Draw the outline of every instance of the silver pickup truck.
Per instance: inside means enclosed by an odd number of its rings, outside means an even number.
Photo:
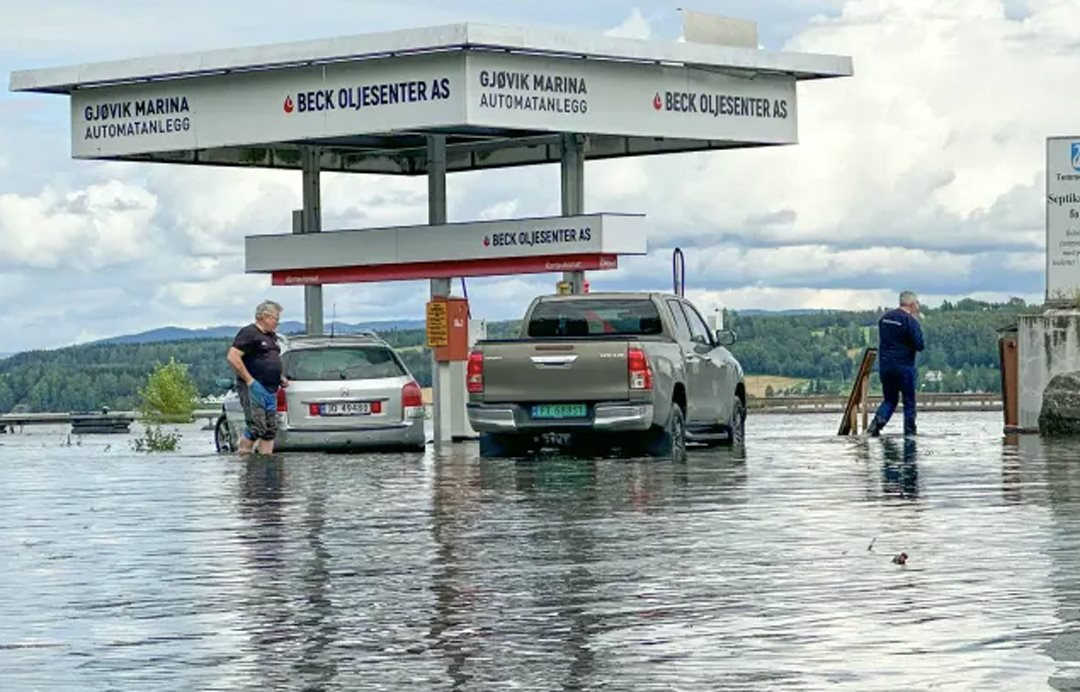
[[[583,295],[548,296],[535,299],[524,317],[520,339],[478,341],[467,363],[468,415],[472,426],[480,435],[481,456],[516,456],[547,440],[562,439],[581,451],[616,447],[629,453],[680,459],[685,458],[687,442],[743,444],[747,396],[741,367],[725,346],[734,342],[734,334],[722,331],[713,333],[694,305],[672,294],[599,293]]]

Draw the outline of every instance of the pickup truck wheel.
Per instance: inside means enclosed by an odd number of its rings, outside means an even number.
[[[495,433],[481,433],[479,443],[481,458],[513,457],[522,456],[529,450],[529,439],[514,435]]]
[[[736,397],[733,408],[731,418],[728,425],[729,435],[725,444],[734,448],[740,448],[744,446],[745,442],[745,432],[746,410],[745,405],[740,398]]]
[[[214,430],[215,447],[218,453],[234,452],[234,447],[231,433],[226,416],[223,413],[217,420]]]
[[[647,433],[645,448],[646,453],[652,457],[669,459],[680,463],[686,461],[687,456],[686,447],[686,436],[685,417],[681,406],[676,404],[672,406],[668,421],[663,428],[655,427]]]

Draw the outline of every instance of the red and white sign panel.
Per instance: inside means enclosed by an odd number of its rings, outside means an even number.
[[[272,284],[277,286],[300,285],[312,285],[440,278],[508,275],[570,271],[585,271],[615,269],[618,265],[617,255],[593,254],[527,257],[407,263],[400,264],[350,266],[325,268],[272,271]]]
[[[594,214],[582,216],[475,222],[443,225],[331,231],[312,234],[289,234],[247,237],[245,244],[246,271],[250,273],[274,273],[275,284],[314,284],[341,281],[467,276],[612,268],[600,258],[629,254],[645,254],[647,247],[643,215]],[[366,279],[315,279],[320,277],[364,275]],[[570,266],[583,261],[591,266]]]

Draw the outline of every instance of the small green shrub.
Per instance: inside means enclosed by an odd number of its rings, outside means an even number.
[[[148,378],[146,386],[139,390],[140,412],[143,420],[147,425],[167,423],[186,423],[192,421],[198,398],[198,390],[188,371],[187,365],[171,359],[168,364],[158,364]]]
[[[181,436],[178,432],[163,431],[160,425],[147,425],[142,436],[133,440],[132,445],[135,452],[173,452],[178,448]]]

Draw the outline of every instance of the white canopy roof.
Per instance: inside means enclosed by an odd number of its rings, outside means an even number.
[[[557,161],[559,133],[573,132],[589,136],[589,158],[794,143],[796,139],[795,83],[802,80],[850,76],[853,72],[850,57],[778,52],[714,45],[628,39],[560,30],[505,27],[469,23],[326,39],[12,72],[10,90],[65,94],[72,98],[72,149],[75,157],[200,164],[296,168],[301,145],[320,146],[323,170],[414,174],[425,173],[424,135],[447,134],[449,171]]]

